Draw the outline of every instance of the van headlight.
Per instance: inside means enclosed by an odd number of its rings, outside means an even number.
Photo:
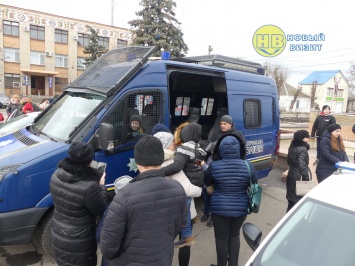
[[[0,183],[2,180],[8,173],[13,171],[16,172],[18,167],[22,165],[23,164],[14,164],[16,165],[12,165],[0,167]]]

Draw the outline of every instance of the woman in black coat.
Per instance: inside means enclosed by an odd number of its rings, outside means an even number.
[[[97,245],[95,237],[96,227],[96,216],[102,216],[109,201],[104,183],[105,183],[105,173],[100,173],[99,170],[90,167],[94,154],[94,150],[89,144],[81,142],[74,142],[69,149],[69,158],[66,158],[59,162],[58,168],[51,177],[50,188],[54,204],[54,213],[51,232],[51,239],[55,260],[58,265],[97,266]]]
[[[286,182],[286,188],[287,190],[286,197],[288,201],[287,213],[303,196],[296,196],[296,181],[299,181],[302,176],[302,180],[309,180],[311,174],[310,170],[308,166],[309,162],[309,158],[308,151],[310,147],[308,143],[310,137],[308,132],[305,130],[300,130],[294,133],[294,138],[292,141],[288,150],[287,162],[289,166],[288,174]]]
[[[317,165],[316,171],[318,182],[318,184],[334,173],[337,169],[334,164],[338,162],[344,161],[348,162],[349,160],[346,153],[345,148],[341,134],[341,126],[338,124],[334,124],[329,126],[327,130],[323,132],[322,138],[320,144],[320,150],[321,154],[319,163]]]

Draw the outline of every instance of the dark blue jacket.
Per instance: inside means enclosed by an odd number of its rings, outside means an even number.
[[[211,201],[211,213],[217,215],[227,217],[239,217],[248,214],[247,209],[249,200],[247,192],[247,189],[250,183],[250,176],[251,175],[252,182],[257,183],[257,177],[254,169],[249,161],[240,159],[240,144],[236,138],[227,134],[219,140],[217,144],[219,148],[219,160],[212,161],[207,171],[205,179],[205,184],[208,186],[212,184],[214,185],[214,190]],[[250,174],[249,173],[246,163],[249,165],[250,170]]]
[[[316,172],[317,176],[324,177],[329,177],[333,172],[337,170],[335,166],[335,163],[342,161],[349,161],[345,151],[333,151],[331,148],[331,135],[326,129],[322,135],[322,137],[320,143],[320,159],[317,165]]]

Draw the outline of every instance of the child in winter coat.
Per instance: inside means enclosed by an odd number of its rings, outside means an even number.
[[[176,130],[174,136],[175,140],[175,144],[179,145],[175,154],[174,162],[162,168],[162,170],[167,177],[178,173],[182,170],[193,185],[203,188],[204,182],[204,172],[201,163],[204,159],[206,152],[200,148],[198,143],[202,134],[202,126],[194,122],[191,123],[187,122],[179,126]],[[194,243],[194,237],[192,237],[192,232],[191,223],[187,223],[187,224],[181,233],[181,240],[180,240],[174,244],[176,248],[179,248],[190,245]],[[187,199],[188,205],[190,209],[191,199],[189,196]],[[192,219],[189,213],[188,221]]]

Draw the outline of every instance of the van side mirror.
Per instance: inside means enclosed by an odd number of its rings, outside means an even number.
[[[101,123],[99,127],[99,148],[108,151],[113,151],[114,149],[114,130],[112,124],[108,123]]]
[[[261,241],[262,233],[254,224],[250,223],[244,223],[242,227],[243,233],[243,235],[247,243],[251,248],[254,252],[257,249]]]

